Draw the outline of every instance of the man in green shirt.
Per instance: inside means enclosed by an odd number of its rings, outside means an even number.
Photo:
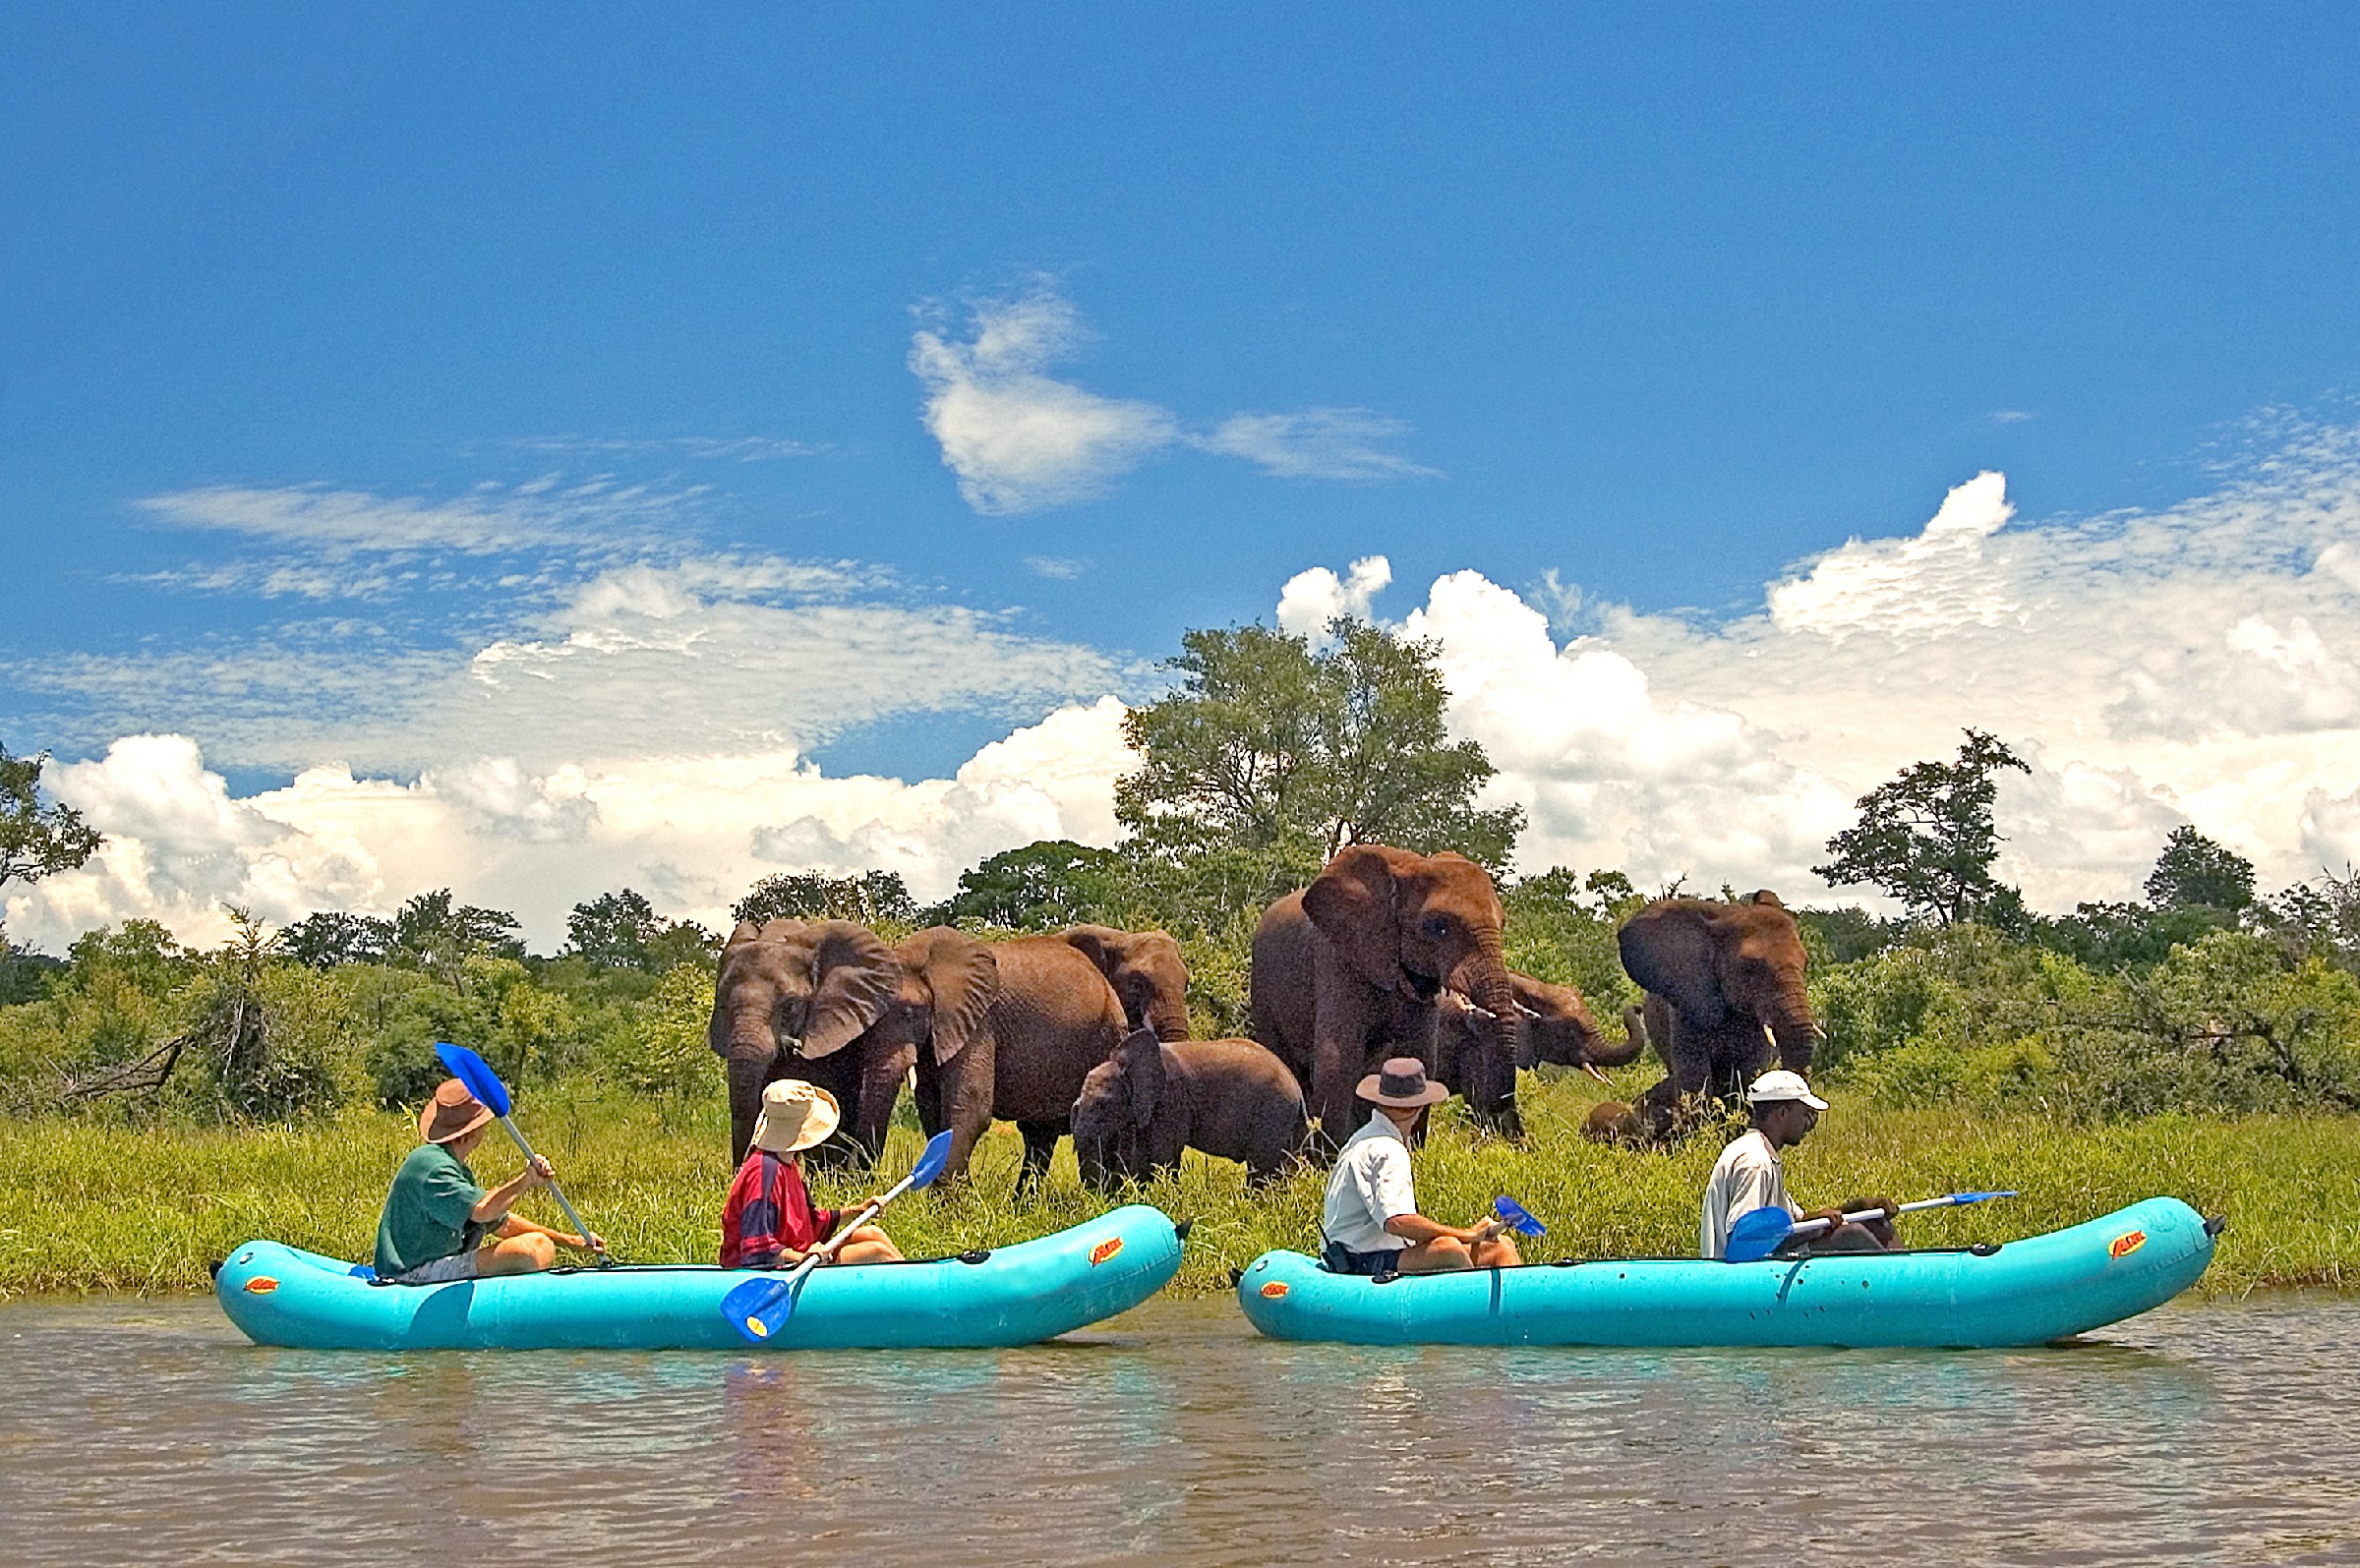
[[[540,1271],[553,1265],[558,1244],[603,1253],[603,1239],[551,1230],[515,1216],[509,1211],[526,1192],[550,1184],[553,1174],[548,1161],[536,1155],[514,1179],[489,1191],[478,1185],[464,1161],[486,1134],[494,1115],[455,1078],[442,1082],[419,1116],[421,1145],[406,1158],[390,1187],[377,1239],[374,1268],[379,1280],[402,1284],[421,1284]]]

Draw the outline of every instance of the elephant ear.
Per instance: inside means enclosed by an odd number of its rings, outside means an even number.
[[[809,1060],[833,1054],[868,1030],[896,999],[904,971],[893,951],[871,931],[851,922],[831,920],[807,929],[813,985],[813,994],[799,1055]]]
[[[1144,1128],[1151,1124],[1165,1090],[1163,1045],[1151,1028],[1143,1028],[1132,1032],[1116,1050],[1112,1059],[1127,1088],[1127,1099],[1135,1125]]]
[[[1407,980],[1399,962],[1400,934],[1396,914],[1396,884],[1389,858],[1379,846],[1355,845],[1340,851],[1303,894],[1303,907],[1313,926],[1336,948],[1352,970],[1370,983],[1387,991],[1399,989]]]
[[[1665,999],[1683,1020],[1698,1027],[1715,1027],[1724,1021],[1728,1010],[1720,982],[1722,935],[1699,903],[1679,900],[1643,909],[1620,933],[1618,943],[1625,970],[1644,989]]]
[[[1747,901],[1753,904],[1775,908],[1784,908],[1783,902],[1773,890],[1761,889],[1751,894]]]
[[[1069,927],[1058,933],[1059,937],[1085,955],[1112,982],[1126,961],[1128,946],[1133,934],[1104,926],[1084,924]]]
[[[989,1010],[999,994],[1000,978],[996,958],[989,946],[953,927],[934,927],[915,933],[897,949],[903,964],[921,977],[931,1002],[931,1047],[935,1064],[947,1064],[986,1029]]]

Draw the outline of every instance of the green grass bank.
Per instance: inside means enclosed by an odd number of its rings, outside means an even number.
[[[2021,1238],[2161,1192],[2230,1216],[2231,1226],[2203,1288],[2215,1295],[2277,1286],[2360,1287],[2360,1117],[2266,1114],[2227,1121],[2174,1115],[2095,1126],[2068,1126],[2036,1116],[1963,1118],[1929,1110],[1889,1110],[1841,1099],[1806,1146],[1790,1156],[1790,1188],[1807,1204],[1883,1191],[1900,1200],[1968,1188],[2020,1188],[2021,1199],[1911,1219],[1907,1235],[1920,1246]],[[240,1130],[168,1122],[143,1127],[89,1120],[34,1120],[0,1128],[0,1295],[81,1290],[194,1291],[207,1288],[206,1262],[259,1235],[356,1259],[368,1255],[386,1181],[414,1138],[414,1124],[396,1113],[351,1110],[331,1121]],[[1522,1146],[1476,1137],[1446,1115],[1419,1158],[1421,1205],[1446,1219],[1468,1220],[1508,1191],[1549,1222],[1551,1234],[1527,1248],[1533,1258],[1685,1253],[1693,1249],[1696,1200],[1718,1145],[1706,1136],[1670,1155],[1598,1148],[1577,1135],[1592,1096],[1555,1075],[1526,1087],[1530,1141]],[[626,1261],[707,1260],[714,1255],[728,1168],[726,1110],[717,1100],[666,1105],[559,1088],[538,1090],[520,1109],[529,1135],[558,1165],[570,1197]],[[1139,1196],[1196,1224],[1177,1290],[1197,1295],[1226,1289],[1226,1270],[1274,1246],[1312,1247],[1324,1181],[1309,1171],[1256,1193],[1236,1166],[1192,1155],[1183,1170]],[[888,1223],[914,1254],[1014,1243],[1075,1222],[1105,1207],[1080,1185],[1066,1149],[1038,1200],[1019,1205],[1009,1197],[1021,1145],[1004,1126],[981,1146],[971,1185],[902,1199]],[[514,1169],[515,1152],[497,1135],[478,1156],[479,1174],[496,1179]],[[917,1152],[917,1131],[897,1126],[886,1163],[896,1176]],[[871,1189],[867,1179],[821,1178],[823,1200],[854,1201]],[[555,1206],[538,1199],[535,1214],[556,1223]]]

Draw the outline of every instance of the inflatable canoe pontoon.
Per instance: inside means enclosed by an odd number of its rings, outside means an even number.
[[[266,1241],[240,1247],[215,1275],[216,1295],[229,1319],[258,1344],[308,1349],[399,1351],[437,1349],[708,1349],[738,1352],[829,1348],[1008,1347],[1043,1341],[1126,1310],[1158,1292],[1179,1268],[1182,1239],[1169,1217],[1152,1207],[1131,1204],[1084,1224],[1031,1242],[942,1260],[823,1267],[806,1277],[786,1326],[758,1347],[744,1341],[719,1308],[728,1291],[749,1279],[783,1276],[698,1265],[616,1266],[421,1286],[382,1285],[355,1274],[353,1264]]]
[[[2075,1227],[2016,1242],[1966,1249],[1846,1253],[1734,1263],[1689,1258],[1545,1263],[1454,1274],[1371,1278],[1333,1274],[1300,1252],[1268,1251],[1238,1276],[1238,1299],[1257,1330],[1280,1339],[1386,1345],[1415,1343],[1648,1346],[2004,1347],[2039,1344],[2079,1334],[2155,1307],[2194,1284],[2210,1261],[2218,1226],[2177,1199],[2158,1196]]]

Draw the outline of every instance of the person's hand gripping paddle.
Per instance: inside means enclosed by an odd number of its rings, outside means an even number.
[[[484,1059],[473,1050],[447,1042],[438,1042],[433,1049],[447,1071],[464,1084],[471,1094],[493,1112],[529,1163],[538,1158],[510,1116],[511,1100],[499,1076]],[[550,1192],[586,1247],[592,1244],[593,1235],[577,1215],[554,1179],[549,1182]],[[612,1264],[602,1246],[597,1248],[601,1268]]]
[[[730,1291],[721,1304],[722,1314],[748,1343],[761,1344],[785,1325],[795,1309],[801,1282],[819,1265],[831,1259],[855,1231],[871,1221],[887,1204],[913,1189],[928,1187],[941,1176],[949,1161],[952,1132],[947,1129],[930,1138],[909,1175],[888,1191],[870,1201],[828,1242],[808,1252],[784,1278],[747,1280]]]
[[[1731,1228],[1725,1250],[1726,1261],[1742,1262],[1764,1259],[1790,1239],[1812,1237],[1831,1228],[1831,1222],[1824,1218],[1797,1221],[1783,1208],[1767,1207],[1746,1211]],[[2017,1195],[2015,1190],[1961,1192],[1898,1205],[1895,1213],[1907,1213],[1939,1207],[1963,1205]],[[1883,1217],[1882,1208],[1845,1213],[1844,1222],[1857,1223]]]
[[[1496,1197],[1494,1207],[1496,1215],[1509,1229],[1526,1236],[1537,1237],[1545,1234],[1545,1226],[1516,1200],[1506,1194]]]

